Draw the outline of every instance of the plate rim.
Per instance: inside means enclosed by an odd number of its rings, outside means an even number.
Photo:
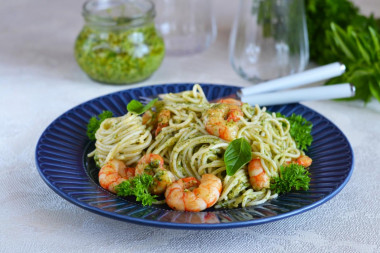
[[[42,132],[37,142],[35,150],[35,157],[36,167],[43,181],[57,194],[69,202],[86,210],[99,215],[110,218],[126,222],[130,222],[136,224],[156,227],[178,229],[189,229],[193,230],[206,229],[222,229],[244,227],[263,224],[283,219],[306,212],[319,206],[335,197],[348,183],[353,173],[355,159],[352,147],[347,137],[342,130],[329,119],[309,107],[299,103],[294,103],[295,105],[299,105],[310,111],[311,111],[330,123],[335,129],[339,131],[347,144],[351,155],[351,166],[347,175],[343,182],[333,191],[324,197],[310,204],[288,212],[263,218],[243,221],[236,221],[225,223],[182,223],[163,221],[152,220],[141,218],[128,216],[105,210],[90,205],[84,202],[78,200],[68,195],[53,184],[45,175],[42,170],[38,160],[39,156],[39,148],[46,132],[52,128],[61,119],[66,116],[72,111],[88,103],[102,98],[132,90],[136,90],[146,88],[151,88],[155,86],[162,86],[167,87],[177,85],[186,85],[197,84],[190,82],[181,82],[177,83],[154,84],[147,86],[143,86],[128,88],[98,96],[81,103],[67,110],[52,121]],[[223,89],[227,88],[238,89],[243,87],[237,86],[224,84],[206,83],[199,82],[200,86],[218,86]],[[219,209],[212,212],[222,212],[226,209]],[[241,207],[237,208],[233,208],[236,210],[244,208]],[[169,210],[173,212],[178,212],[180,211]]]

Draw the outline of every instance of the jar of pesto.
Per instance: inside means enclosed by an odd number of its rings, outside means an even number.
[[[88,76],[94,80],[105,83],[116,84],[134,83],[146,79],[152,75],[160,65],[164,57],[165,49],[163,39],[155,28],[154,20],[155,14],[154,4],[149,0],[88,0],[83,7],[83,16],[85,20],[85,25],[76,40],[75,47],[75,57],[79,65]]]

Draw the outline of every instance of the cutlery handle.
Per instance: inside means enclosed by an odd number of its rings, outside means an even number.
[[[282,104],[292,103],[304,101],[319,100],[335,99],[340,98],[346,98],[351,97],[355,95],[355,87],[348,83],[343,83],[345,84],[340,84],[325,86],[283,91],[246,96],[241,97],[241,101],[252,105],[257,104],[263,106]]]
[[[239,95],[242,97],[250,95],[291,88],[301,86],[312,83],[332,78],[333,77],[339,76],[344,73],[346,68],[344,64],[337,62],[329,64],[308,70],[295,74],[283,77],[241,89]]]

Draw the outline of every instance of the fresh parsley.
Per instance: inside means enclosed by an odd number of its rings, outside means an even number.
[[[133,112],[140,115],[141,114],[145,112],[151,108],[155,103],[158,99],[159,98],[156,98],[154,99],[144,106],[142,103],[136,100],[133,100],[129,102],[127,106],[127,110],[130,112]]]
[[[149,187],[153,184],[153,176],[146,174],[141,174],[129,180],[123,181],[122,183],[115,187],[116,192],[118,196],[135,196],[137,201],[141,201],[143,205],[144,206],[148,205],[152,205],[153,201],[155,201],[157,197],[156,195],[151,195],[149,191]]]
[[[224,154],[224,163],[225,161],[227,175],[231,176],[235,174],[237,170],[244,166],[246,164],[251,161],[252,157],[252,153],[250,144],[248,142],[245,138],[240,138],[233,140],[228,146]]]
[[[310,173],[301,165],[294,163],[285,166],[281,166],[279,170],[279,177],[273,177],[271,180],[270,189],[276,193],[287,193],[293,190],[308,190],[310,181]]]
[[[308,121],[300,115],[297,115],[293,113],[289,118],[285,116],[280,113],[276,113],[276,116],[285,118],[289,121],[290,125],[290,134],[295,141],[297,146],[297,148],[307,151],[308,147],[312,144],[313,138],[311,134],[312,128],[312,123]]]
[[[100,125],[104,120],[113,116],[113,113],[110,111],[103,111],[102,113],[97,116],[95,116],[91,117],[87,125],[87,135],[91,141],[96,139],[95,136],[96,131],[99,129]]]

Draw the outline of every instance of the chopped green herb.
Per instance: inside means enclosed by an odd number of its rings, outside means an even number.
[[[151,101],[146,105],[145,106],[140,102],[136,100],[133,100],[129,102],[127,106],[127,110],[130,112],[133,112],[137,114],[141,114],[145,112],[151,108],[155,103],[157,100],[158,102],[158,98],[155,99]]]
[[[153,74],[161,64],[165,53],[165,48],[163,40],[156,30],[154,24],[149,24],[142,27],[136,27],[125,30],[110,30],[98,29],[94,27],[86,26],[83,28],[76,41],[75,48],[75,56],[79,65],[88,76],[93,79],[101,82],[117,84],[132,83],[144,80]]]
[[[272,191],[280,194],[289,192],[293,190],[309,190],[310,176],[309,178],[310,173],[301,165],[294,163],[285,166],[281,166],[279,170],[279,176],[271,178],[271,183],[270,187]]]
[[[297,148],[307,151],[308,147],[312,144],[313,138],[311,134],[312,128],[312,123],[308,121],[300,115],[297,115],[293,113],[289,118],[285,116],[280,113],[276,113],[276,116],[286,118],[290,123],[290,134],[295,141],[297,145]]]
[[[240,138],[232,141],[228,146],[224,154],[224,161],[226,165],[226,169],[227,175],[231,176],[235,174],[237,170],[238,170],[246,164],[251,161],[252,157],[252,151],[250,145],[246,139],[244,138]]]
[[[113,116],[113,113],[110,111],[103,111],[103,112],[96,117],[97,116],[94,116],[90,119],[88,124],[87,125],[87,135],[91,141],[96,139],[95,136],[96,131],[98,130],[101,124],[104,120]]]
[[[149,188],[153,183],[153,176],[146,174],[141,174],[129,180],[127,180],[115,187],[116,192],[118,196],[135,196],[137,201],[141,201],[144,206],[148,205],[152,205],[153,201],[155,201],[157,197],[156,195],[151,195],[149,192]]]

